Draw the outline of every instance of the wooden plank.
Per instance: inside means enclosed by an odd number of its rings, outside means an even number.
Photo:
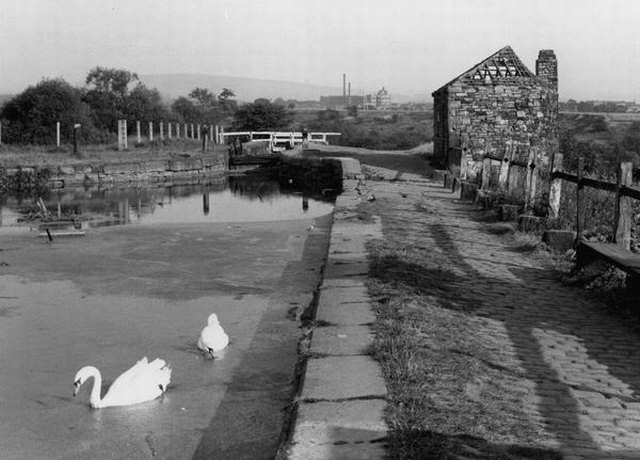
[[[591,253],[591,255],[604,260],[629,273],[636,275],[640,275],[640,255],[631,252],[616,244],[610,243],[605,243],[581,241],[578,246],[578,251],[586,251]]]
[[[571,174],[564,171],[554,171],[552,174],[552,178],[557,179],[559,179],[574,183],[577,183],[578,181],[577,175]]]
[[[640,200],[640,188],[631,186],[621,186],[621,193],[623,196],[627,196],[637,200]]]
[[[77,236],[85,236],[85,232],[83,231],[68,231],[64,232],[49,232],[49,234],[46,232],[42,232],[38,235],[41,237],[56,237]]]

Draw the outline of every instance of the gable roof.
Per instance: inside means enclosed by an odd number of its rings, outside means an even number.
[[[491,83],[498,83],[502,78],[518,77],[535,78],[535,74],[529,70],[515,53],[509,45],[507,45],[479,63],[453,79],[438,89],[436,92],[446,87],[459,80],[484,82]]]

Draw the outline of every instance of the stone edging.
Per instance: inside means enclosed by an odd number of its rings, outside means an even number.
[[[366,284],[369,268],[365,246],[369,239],[382,237],[380,220],[364,224],[353,211],[361,200],[356,188],[361,181],[347,178],[343,183],[343,191],[336,202],[327,263],[319,299],[306,369],[302,377],[302,386],[291,441],[286,454],[289,459],[364,458],[370,459],[381,458],[386,454],[383,441],[387,435],[387,426],[384,420],[387,390],[379,364],[370,357],[368,349],[374,337],[369,325],[375,321]],[[355,160],[349,160],[348,166],[343,163],[343,171],[353,173]],[[354,174],[344,174],[350,178]]]

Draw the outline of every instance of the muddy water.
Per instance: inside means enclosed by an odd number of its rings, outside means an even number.
[[[50,244],[33,232],[0,232],[0,454],[1,458],[272,458],[276,451],[296,357],[296,342],[300,334],[297,322],[290,319],[311,301],[326,251],[330,217],[319,212],[303,214],[291,220],[215,222],[178,223],[169,219],[142,221],[135,225],[86,228],[86,237],[57,238]],[[94,365],[103,372],[103,395],[112,380],[143,356],[164,358],[174,368],[170,387],[163,397],[137,406],[91,410],[88,400],[91,381],[84,386],[76,398],[72,397],[73,375],[83,365]],[[206,359],[194,345],[209,313],[216,312],[232,340],[223,360]]]

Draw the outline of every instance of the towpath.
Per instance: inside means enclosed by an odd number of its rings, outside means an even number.
[[[387,421],[389,428],[385,451],[393,458],[640,458],[640,336],[585,290],[566,285],[545,262],[545,256],[525,251],[491,229],[486,213],[417,173],[380,167],[367,169],[371,178],[359,190],[358,218],[381,224],[382,234],[367,247],[367,257],[371,264],[367,283],[372,306],[378,316],[374,329],[383,330],[384,322],[398,321],[400,328],[410,324],[415,340],[421,344],[420,364],[411,363],[404,378],[393,377],[393,366],[382,358],[380,363],[386,379]],[[407,382],[412,367],[426,367],[426,380]],[[361,442],[363,458],[370,456],[371,441],[380,448],[380,439],[370,435],[370,442]],[[402,287],[396,296],[386,296],[380,286]],[[402,421],[408,405],[414,405],[413,419]],[[327,452],[337,454],[346,441],[340,442]],[[332,414],[323,417],[325,425],[331,426]],[[408,317],[419,318],[412,323],[399,323]],[[339,431],[341,421],[336,417],[335,433]],[[395,309],[395,319],[385,308]],[[381,158],[371,154],[373,164]]]
[[[439,425],[437,412],[449,410],[449,419],[462,419],[477,412],[478,427],[470,434],[485,442],[466,442],[465,455],[471,457],[504,453],[510,445],[544,449],[540,455],[559,453],[565,458],[640,458],[640,337],[586,291],[566,285],[538,258],[507,242],[505,238],[490,232],[485,213],[469,203],[463,203],[438,183],[425,181],[418,176],[379,170],[379,178],[392,177],[393,181],[369,181],[368,185],[377,200],[363,206],[368,214],[381,216],[385,241],[396,240],[417,252],[428,254],[411,270],[397,270],[398,282],[416,284],[432,315],[430,330],[434,349],[450,348],[439,356],[454,362],[463,359],[467,364],[452,369],[478,370],[477,375],[459,376],[466,384],[446,386],[444,381],[426,385],[424,391],[431,393],[433,407],[425,409],[426,428],[449,437],[460,433],[442,431],[456,424]],[[457,322],[455,338],[439,336],[452,329],[438,327],[442,317]],[[371,277],[394,275],[379,267]],[[418,275],[414,281],[405,275],[415,270]],[[492,420],[501,420],[492,429]],[[449,403],[458,399],[467,403]],[[434,369],[443,363],[433,362]]]

